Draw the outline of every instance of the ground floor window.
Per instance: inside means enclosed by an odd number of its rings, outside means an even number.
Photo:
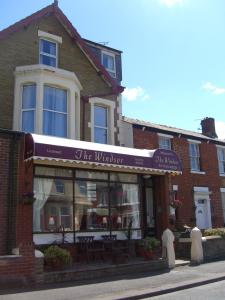
[[[68,232],[103,231],[121,230],[125,231],[131,230],[140,229],[140,202],[138,176],[134,174],[127,174],[123,173],[90,171],[73,169],[54,168],[39,166],[35,166],[34,189],[36,200],[33,207],[33,229],[34,233],[50,233],[63,231]]]

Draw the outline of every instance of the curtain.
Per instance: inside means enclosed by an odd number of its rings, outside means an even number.
[[[41,210],[44,206],[48,199],[51,192],[53,183],[53,179],[49,179],[35,178],[34,181],[34,192],[36,200],[35,200],[33,208],[33,231],[38,232],[42,231],[41,226]]]

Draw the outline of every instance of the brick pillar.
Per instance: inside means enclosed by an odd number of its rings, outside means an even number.
[[[162,232],[168,227],[169,223],[169,211],[168,213],[169,205],[169,175],[165,174],[167,175],[161,176],[155,176],[154,179],[155,198],[156,208],[156,233],[158,238],[161,238]]]

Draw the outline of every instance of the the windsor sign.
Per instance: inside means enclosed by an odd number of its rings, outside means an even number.
[[[37,142],[31,141],[29,138],[26,147],[26,158],[34,156],[45,158],[51,158],[74,161],[79,162],[86,162],[103,164],[123,166],[136,167],[152,169],[157,169],[180,172],[181,170],[181,165],[180,161],[175,152],[169,150],[157,149],[154,153],[152,157],[129,155],[122,153],[117,153],[94,150],[88,149],[84,149],[72,147],[66,147],[62,145],[57,145],[45,144]]]

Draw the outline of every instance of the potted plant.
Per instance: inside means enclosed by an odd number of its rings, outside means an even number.
[[[34,193],[32,192],[25,192],[27,193],[23,193],[22,198],[22,203],[25,204],[33,204],[36,199]]]
[[[61,269],[66,266],[71,264],[72,260],[69,251],[66,250],[61,248],[58,246],[49,246],[44,252],[44,256],[46,265],[50,267],[53,270],[57,270]]]
[[[139,244],[140,247],[139,250],[140,255],[144,257],[147,260],[154,259],[155,257],[155,253],[156,249],[159,249],[160,245],[160,241],[157,239],[153,237],[147,237],[143,239],[142,239]]]

